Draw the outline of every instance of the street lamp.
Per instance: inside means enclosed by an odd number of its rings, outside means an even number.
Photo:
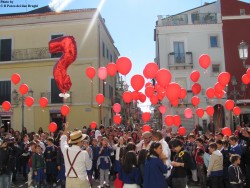
[[[236,79],[235,76],[232,76],[231,81],[231,85],[233,86],[233,90],[229,92],[231,93],[228,94],[228,97],[232,96],[235,103],[236,104],[238,96],[239,97],[243,97],[245,95],[246,89],[246,85],[242,83],[241,84],[240,89],[242,93],[239,92],[236,88],[237,84],[238,84]]]
[[[22,117],[22,132],[24,129],[24,102],[26,97],[24,96],[26,95],[23,95],[19,96],[19,94],[15,88],[12,92],[12,96],[14,103],[18,105],[19,103],[19,101],[21,101],[21,105]],[[28,96],[29,96],[33,97],[33,93],[34,93],[32,89],[31,88],[28,92]]]
[[[239,45],[238,47],[239,55],[239,56],[243,63],[243,65],[245,68],[249,68],[249,65],[245,65],[246,60],[248,57],[248,46],[249,46],[246,42],[242,41]]]

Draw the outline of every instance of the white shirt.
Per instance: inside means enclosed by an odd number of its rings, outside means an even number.
[[[69,150],[68,152],[71,163],[72,163],[75,157],[79,151],[81,151],[76,160],[73,166],[79,178],[84,181],[87,180],[88,180],[87,171],[85,170],[90,170],[92,166],[92,161],[89,156],[88,152],[86,151],[81,150],[79,146],[75,145],[72,145],[72,147],[69,147],[68,143],[67,145],[67,137],[66,135],[62,135],[60,139],[61,140],[60,143],[61,150],[63,154],[65,163],[65,176],[67,177],[68,172],[70,168],[70,166],[67,155],[67,149]],[[69,175],[69,177],[76,177],[75,173],[74,172],[72,168]]]
[[[164,139],[162,139],[158,142],[161,143],[163,152],[167,157],[168,158],[166,162],[166,166],[167,164],[169,166],[171,162],[170,160],[171,156],[171,152],[168,144]]]
[[[136,146],[136,151],[138,152],[143,149],[145,149],[149,151],[151,145],[153,141],[150,141],[147,146],[147,148],[145,144],[144,145],[144,140],[141,140]]]

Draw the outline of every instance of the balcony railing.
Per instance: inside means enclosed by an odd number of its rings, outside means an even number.
[[[42,59],[46,59],[51,58],[51,55],[49,51],[48,47],[43,47],[41,48],[35,48],[21,49],[17,49],[13,50],[12,57],[12,61],[23,60],[27,60]]]
[[[166,26],[182,25],[184,25],[188,24],[188,15],[186,14],[181,14],[179,15],[171,16],[167,17],[163,20],[161,21],[163,21],[163,25]]]
[[[213,24],[217,23],[217,14],[215,13],[194,13],[196,14],[191,14],[192,22],[194,24]]]
[[[169,52],[168,58],[168,62],[169,66],[179,66],[192,65],[193,63],[193,59],[192,52],[180,53],[171,52],[170,54]]]
[[[66,99],[59,97],[59,95],[55,97],[53,97],[54,95],[52,97],[51,92],[41,92],[41,97],[46,97],[48,100],[49,104],[63,104],[61,103],[71,104],[72,102],[72,92],[69,92],[70,95],[71,96]]]
[[[158,16],[158,20],[157,25],[160,26],[174,26],[183,25],[202,24],[214,24],[221,23],[221,14],[215,13],[192,13],[188,14],[180,14],[172,16]]]

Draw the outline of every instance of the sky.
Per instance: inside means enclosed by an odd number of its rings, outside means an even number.
[[[130,78],[136,74],[142,74],[144,68],[147,63],[154,61],[155,53],[154,30],[158,15],[172,15],[191,9],[201,6],[206,2],[210,3],[216,0],[0,0],[0,13],[13,13],[30,11],[50,4],[59,10],[77,9],[86,8],[99,8],[101,15],[105,20],[105,23],[115,43],[115,45],[119,51],[121,56],[125,56],[131,59],[132,63],[132,69],[126,77],[126,81],[130,86]],[[149,111],[149,103],[147,102],[141,105],[144,111]],[[10,5],[19,5],[21,6],[30,5],[30,7],[18,7],[14,8]]]

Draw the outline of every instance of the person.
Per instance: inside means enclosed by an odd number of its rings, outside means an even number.
[[[139,188],[140,183],[141,185],[141,180],[142,180],[140,171],[137,164],[137,157],[135,152],[134,151],[130,151],[126,153],[123,160],[122,167],[121,176],[120,174],[121,179],[123,182],[124,183],[123,188]]]
[[[34,175],[34,180],[35,187],[37,187],[41,185],[47,185],[46,178],[46,165],[44,155],[43,155],[41,146],[38,144],[34,147],[36,147],[36,152],[32,157],[32,168]]]
[[[15,167],[15,163],[13,159],[14,155],[13,151],[8,145],[8,144],[7,140],[3,140],[0,149],[0,188],[10,188],[11,186],[12,177],[13,171]]]
[[[148,155],[148,153],[149,151],[145,149],[144,149],[140,150],[140,151],[138,155],[138,167],[139,167],[142,178],[142,182],[143,182],[144,172],[145,166],[145,162]]]
[[[65,163],[66,186],[68,188],[89,188],[90,186],[88,179],[87,172],[87,170],[90,170],[92,166],[92,162],[87,151],[81,150],[82,142],[87,135],[83,134],[80,130],[72,132],[70,135],[70,139],[68,143],[67,142],[67,135],[69,126],[69,122],[65,123],[65,127],[64,132],[60,139],[60,147],[63,154],[64,159]],[[70,143],[71,147],[68,147]]]
[[[145,131],[142,135],[143,139],[136,145],[136,150],[138,153],[141,149],[145,149],[149,150],[150,148],[150,146],[152,142],[152,133],[148,131]]]
[[[20,144],[21,152],[22,153],[20,157],[21,159],[21,164],[23,176],[24,181],[27,181],[28,179],[27,175],[27,171],[26,167],[29,159],[29,138],[27,134],[26,133],[23,137],[23,142]]]
[[[165,154],[163,154],[162,144],[158,142],[153,142],[150,147],[149,154],[147,158],[145,163],[143,188],[166,188],[168,187],[167,182],[165,178],[164,174],[166,174],[168,170],[166,163],[167,158]]]
[[[33,177],[32,162],[32,157],[36,152],[36,143],[32,141],[29,145],[30,145],[30,153],[28,163],[29,170],[28,173],[28,187],[30,187],[30,188],[34,186],[31,186],[35,183],[33,181]]]
[[[48,183],[54,184],[53,185],[54,188],[56,186],[57,168],[57,164],[56,160],[57,156],[57,145],[56,147],[53,143],[54,141],[53,137],[48,137],[47,140],[47,146],[45,150],[44,155],[46,163],[46,170]]]
[[[100,187],[103,188],[104,186],[104,180],[106,184],[105,185],[106,187],[110,187],[109,182],[109,176],[111,165],[112,163],[110,158],[111,154],[112,150],[113,151],[112,147],[108,144],[108,141],[106,137],[103,137],[101,141],[101,142],[98,160],[97,163],[98,168],[99,166],[100,172]]]
[[[237,154],[232,154],[230,158],[230,162],[233,163],[229,166],[228,170],[230,186],[230,188],[243,188],[244,182],[244,175],[243,177],[242,171],[240,167],[240,165],[239,167],[241,160],[240,162],[241,157]]]
[[[57,182],[60,182],[61,188],[65,188],[66,180],[65,171],[65,167],[64,158],[60,147],[58,147],[57,154],[57,168],[58,172],[57,177]]]
[[[197,147],[195,153],[195,161],[197,166],[197,170],[200,183],[202,187],[206,187],[206,181],[205,166],[203,158],[205,150],[203,141],[201,138],[197,138],[196,141]]]
[[[99,156],[100,146],[98,146],[98,142],[96,138],[93,138],[92,141],[92,145],[89,146],[91,147],[93,156],[91,157],[93,157],[92,160],[92,166],[91,170],[93,174],[94,172],[94,179],[97,180],[99,179],[99,172],[97,166],[97,161]]]
[[[233,154],[237,154],[241,156],[242,156],[242,152],[243,153],[241,145],[239,145],[237,141],[238,141],[236,137],[233,135],[229,137],[229,142],[231,145],[230,149],[229,150],[230,155]]]
[[[221,152],[217,149],[217,146],[215,142],[209,144],[209,151],[211,154],[209,161],[209,165],[207,171],[207,175],[210,179],[211,188],[219,188],[223,187],[223,156]]]
[[[176,153],[174,157],[174,161],[170,164],[173,166],[171,174],[172,178],[172,188],[186,188],[187,184],[187,170],[191,170],[191,169],[193,166],[193,162],[191,157],[189,153],[183,149],[183,143],[178,139],[173,139],[172,141],[171,139],[171,144],[170,144],[173,149],[174,152]]]

